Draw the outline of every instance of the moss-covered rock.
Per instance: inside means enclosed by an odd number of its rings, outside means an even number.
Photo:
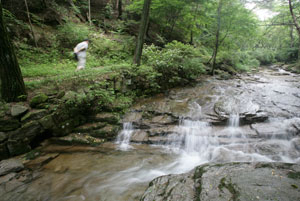
[[[36,121],[32,121],[25,124],[20,128],[17,130],[13,131],[9,133],[9,139],[12,140],[28,141],[29,144],[36,136],[40,134],[44,131],[40,124]]]
[[[34,120],[38,120],[42,118],[48,114],[48,111],[43,109],[39,110],[36,110],[29,112],[21,118],[21,122],[24,123]]]
[[[34,108],[38,105],[42,103],[44,103],[48,100],[48,96],[46,94],[42,93],[40,94],[39,94],[33,97],[30,102],[30,106],[33,108]]]
[[[55,124],[53,120],[52,115],[48,115],[39,120],[39,123],[42,125],[43,129],[48,130],[52,130],[55,126]]]
[[[107,139],[107,140],[111,140],[115,139],[115,138],[120,130],[121,128],[120,126],[112,125],[108,125],[104,127],[104,128],[92,131],[91,134],[91,136],[98,138]]]
[[[119,114],[115,113],[99,113],[98,115],[97,113],[93,119],[94,121],[99,122],[106,122],[110,124],[119,124],[120,118]]]

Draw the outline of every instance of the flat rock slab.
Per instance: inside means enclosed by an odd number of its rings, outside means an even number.
[[[196,168],[188,173],[179,175],[171,175],[159,177],[152,181],[142,197],[140,201],[194,201],[198,200],[205,201],[220,201],[237,200],[241,201],[258,200],[277,200],[284,201],[299,200],[300,196],[300,165],[296,164],[274,163],[228,163],[226,164],[209,164],[196,167]]]
[[[20,160],[14,159],[10,159],[8,160],[4,160],[0,162],[0,176],[5,175],[12,172],[18,172],[24,169],[24,166]]]

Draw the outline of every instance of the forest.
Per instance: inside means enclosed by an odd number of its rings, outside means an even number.
[[[57,87],[62,86],[67,82],[77,81],[82,78],[94,80],[107,73],[120,74],[129,73],[135,83],[137,95],[146,95],[160,92],[168,88],[186,84],[203,74],[218,74],[225,77],[241,72],[248,72],[262,65],[268,65],[274,63],[293,64],[294,70],[299,71],[298,55],[299,49],[299,2],[295,1],[283,1],[247,1],[243,0],[225,1],[211,1],[199,0],[175,1],[153,0],[151,3],[149,20],[144,25],[145,35],[141,44],[145,44],[138,68],[134,59],[135,51],[138,39],[140,21],[142,20],[144,1],[90,1],[78,0],[24,1],[2,0],[3,10],[2,14],[6,29],[14,48],[27,90],[30,91],[54,83]],[[84,72],[74,73],[73,47],[85,38],[89,38],[91,42],[88,53],[87,66]],[[271,10],[275,15],[262,22],[246,5],[255,2],[258,8]],[[2,89],[3,96],[8,96],[6,91]],[[4,79],[10,76],[2,73]],[[16,100],[17,96],[11,98]]]
[[[300,0],[0,0],[0,200],[70,200],[131,201],[268,200],[298,200],[300,184],[300,78]]]

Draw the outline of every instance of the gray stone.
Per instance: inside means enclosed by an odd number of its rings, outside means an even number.
[[[4,160],[0,161],[0,176],[5,175],[9,173],[16,172],[18,172],[24,169],[24,166],[20,160],[14,159],[7,159],[9,160]]]
[[[148,133],[143,130],[135,130],[132,135],[130,140],[132,141],[130,142],[141,143],[147,143],[149,139],[148,137]]]
[[[11,114],[13,117],[17,117],[22,115],[26,113],[29,109],[28,107],[21,105],[13,105],[11,108]]]
[[[142,197],[140,201],[193,201],[197,200],[206,201],[219,201],[238,200],[242,201],[257,200],[279,200],[284,201],[299,200],[300,194],[299,188],[300,186],[300,165],[296,164],[272,163],[230,163],[226,164],[215,164],[198,166],[198,167],[186,174],[164,176],[157,178],[152,181]]]

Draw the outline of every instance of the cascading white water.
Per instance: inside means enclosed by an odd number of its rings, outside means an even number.
[[[123,124],[123,128],[122,131],[118,134],[116,142],[117,145],[118,143],[118,148],[125,151],[133,147],[131,146],[130,145],[130,139],[133,132],[134,131],[133,126],[131,122],[126,122]]]
[[[231,127],[239,127],[240,122],[240,118],[238,113],[236,114],[231,114],[229,118],[229,122],[228,126]]]

